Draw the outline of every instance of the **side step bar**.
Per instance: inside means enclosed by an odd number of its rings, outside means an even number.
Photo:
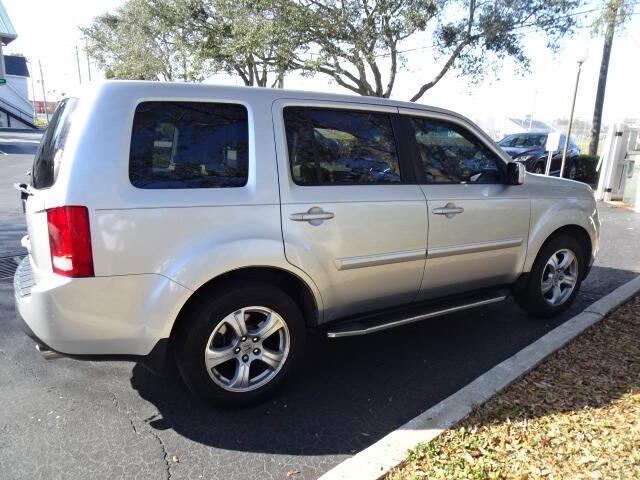
[[[433,306],[429,309],[423,309],[420,313],[406,314],[405,315],[397,314],[377,315],[336,325],[328,330],[326,334],[328,338],[340,338],[344,337],[364,335],[444,315],[486,305],[503,301],[508,297],[507,293],[501,293],[496,295],[482,298],[469,299],[463,303],[457,303],[450,302],[448,306]]]

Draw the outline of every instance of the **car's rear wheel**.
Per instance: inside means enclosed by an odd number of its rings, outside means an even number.
[[[572,236],[566,234],[562,234],[551,238],[543,247],[537,257],[524,285],[516,289],[514,296],[518,304],[525,310],[533,315],[541,317],[550,317],[559,314],[569,307],[577,295],[584,275],[585,263],[585,256],[582,245]]]
[[[244,405],[264,398],[288,376],[302,351],[305,335],[305,325],[299,308],[287,293],[271,285],[257,282],[243,285],[234,285],[211,297],[202,294],[190,307],[177,340],[176,359],[179,371],[190,389],[203,398],[225,405]]]

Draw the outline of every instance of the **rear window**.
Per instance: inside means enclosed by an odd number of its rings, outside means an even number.
[[[32,177],[33,187],[39,189],[51,187],[55,183],[60,165],[63,152],[72,121],[72,115],[78,103],[78,98],[68,98],[60,102],[55,112],[43,137],[35,157],[32,172]]]
[[[242,105],[198,102],[143,102],[137,106],[134,118],[130,150],[129,177],[135,187],[149,189],[174,189],[240,187],[247,183],[248,173],[248,116],[246,108]]]

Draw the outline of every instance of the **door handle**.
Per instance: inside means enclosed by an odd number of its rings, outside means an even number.
[[[433,213],[439,215],[444,215],[448,218],[452,218],[456,215],[464,212],[464,208],[455,206],[455,203],[447,203],[444,207],[436,208],[432,210]]]
[[[294,221],[304,221],[308,222],[313,225],[320,225],[324,220],[328,220],[334,218],[334,214],[331,212],[324,212],[321,208],[317,207],[313,207],[306,212],[294,213],[290,214],[289,218]]]

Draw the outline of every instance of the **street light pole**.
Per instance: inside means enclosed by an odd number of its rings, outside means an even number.
[[[570,138],[572,127],[575,105],[579,83],[582,66],[585,60],[583,57],[578,60],[578,67],[573,97],[568,126],[564,145],[563,149],[561,165],[559,175],[559,177],[563,178],[564,169]]]

